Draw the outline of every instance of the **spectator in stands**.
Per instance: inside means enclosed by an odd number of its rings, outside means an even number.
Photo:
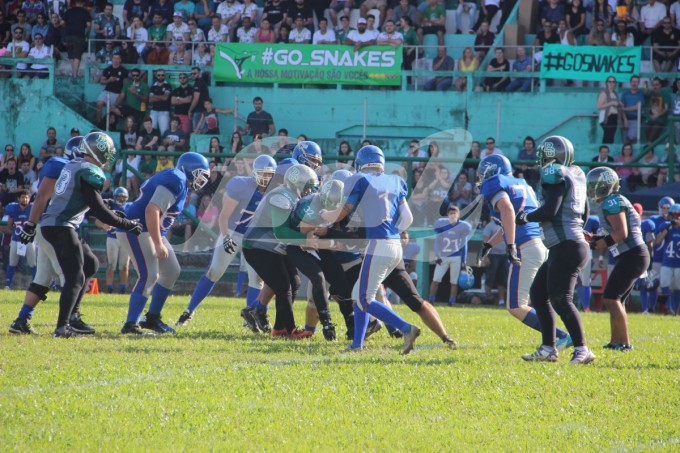
[[[576,41],[574,36],[572,32],[568,29],[567,24],[565,19],[561,19],[558,24],[557,34],[558,34],[560,41],[561,45],[568,45],[572,46],[576,45]]]
[[[387,0],[364,0],[360,6],[360,13],[361,17],[367,17],[370,10],[375,9],[379,9],[381,18],[386,18]]]
[[[222,24],[219,16],[216,15],[211,18],[212,25],[208,32],[208,42],[214,43],[223,42],[228,42],[229,38],[229,30],[226,25]]]
[[[630,79],[630,88],[621,95],[622,109],[627,120],[628,127],[626,133],[626,140],[635,143],[639,141],[638,132],[638,127],[640,119],[640,113],[644,104],[644,93],[639,89],[640,79],[638,75],[633,75]]]
[[[171,100],[172,87],[166,80],[165,70],[161,69],[156,71],[155,76],[155,81],[149,89],[149,97],[150,119],[152,120],[153,128],[157,128],[162,135],[169,127],[170,120]]]
[[[28,42],[24,40],[24,30],[20,27],[16,27],[13,32],[13,40],[8,45],[6,49],[7,51],[4,55],[5,57],[16,58],[26,58],[28,55],[30,50],[30,46]],[[18,71],[24,71],[28,66],[24,63],[17,63],[16,67],[17,71],[16,77],[20,78],[24,74]],[[11,72],[5,72],[1,74],[3,79],[9,77],[10,73]],[[3,69],[8,67],[2,66]]]
[[[462,171],[458,176],[452,187],[449,196],[449,202],[454,204],[460,209],[462,209],[468,205],[472,200],[473,188],[472,184],[468,180],[468,174]]]
[[[219,137],[215,136],[210,138],[207,154],[220,154],[224,152],[224,147],[221,145]],[[211,160],[216,160],[217,164],[221,162],[221,158],[217,157],[211,157]]]
[[[490,47],[492,47],[495,40],[495,34],[489,31],[489,24],[487,21],[483,21],[480,25],[479,31],[476,36],[474,41],[476,55],[479,62],[481,63],[484,59]]]
[[[55,58],[66,51],[64,32],[64,23],[59,15],[53,13],[50,17],[49,29],[47,35],[44,35],[46,45],[54,48],[54,52]],[[1,37],[5,34],[0,31],[0,37]],[[0,38],[0,45],[2,45],[2,39]],[[2,29],[1,22],[0,24],[0,30]],[[0,16],[2,16],[2,12],[0,12]]]
[[[146,63],[152,65],[162,65],[167,64],[170,59],[170,53],[167,48],[163,42],[155,42],[152,47],[150,52],[146,55]]]
[[[446,54],[446,47],[438,47],[438,56],[434,58],[432,71],[449,72],[455,70],[455,63],[452,57]],[[448,75],[444,75],[440,76],[435,76],[426,82],[424,88],[427,91],[431,91],[435,90],[440,91],[446,91],[453,84],[453,77]]]
[[[24,163],[19,163],[19,170],[23,176],[25,184],[29,189],[33,193],[34,192],[32,188],[34,183],[37,179],[36,173],[32,169],[31,164],[27,161],[22,162]]]
[[[193,1],[185,0],[180,0],[175,2],[173,8],[175,13],[181,11],[182,15],[183,22],[187,23],[189,19],[193,16],[195,8],[195,4]]]
[[[565,4],[560,2],[557,0],[547,0],[547,2],[543,2],[543,6],[541,12],[541,26],[547,22],[549,22],[553,27],[561,20],[566,20],[566,11]]]
[[[621,155],[616,158],[616,162],[620,164],[631,163],[634,157],[633,154],[633,149],[631,143],[625,143],[622,148]],[[617,167],[616,170],[618,175],[620,179],[626,178],[633,174],[633,167]]]
[[[100,120],[97,124],[97,127],[102,130],[106,131],[109,133],[118,131],[118,123],[119,119],[118,115],[111,110],[108,115]]]
[[[417,157],[424,158],[428,157],[428,153],[424,150],[419,147],[419,141],[414,139],[410,141],[409,146],[406,157]],[[413,169],[420,168],[425,168],[427,161],[414,161],[410,164]],[[407,168],[409,163],[405,160],[402,164],[402,167]]]
[[[46,149],[49,155],[54,155],[56,148],[64,148],[64,144],[61,140],[57,139],[57,135],[55,127],[48,127],[46,133],[47,137],[46,141],[41,145]]]
[[[468,176],[468,181],[476,181],[476,176],[478,165],[478,163],[463,163],[463,167],[461,171],[465,172]],[[466,159],[480,159],[481,150],[481,146],[479,141],[472,141],[470,149],[465,158]]]
[[[384,31],[379,34],[377,38],[377,45],[390,45],[396,48],[402,45],[404,38],[401,32],[396,31],[396,26],[393,20],[387,20],[384,24]]]
[[[226,151],[231,154],[237,154],[245,147],[243,142],[241,133],[235,130],[232,134],[229,149]]]
[[[556,44],[560,42],[559,34],[558,36],[552,22],[544,21],[542,25],[542,29],[537,32],[534,42],[534,46],[542,48],[543,45],[547,43],[552,44]]]
[[[496,143],[494,137],[488,137],[486,141],[486,148],[481,151],[479,158],[480,160],[485,158],[490,155],[497,154],[504,155],[503,151],[499,148],[496,147]]]
[[[143,121],[143,126],[137,138],[134,148],[139,151],[146,150],[150,150],[155,151],[161,143],[161,137],[162,133],[158,129],[153,127],[152,117],[145,117]]]
[[[662,20],[667,17],[666,7],[662,2],[658,2],[655,0],[648,0],[647,5],[643,6],[640,11],[640,23],[639,30],[641,38],[640,43],[644,42],[647,38],[652,36],[652,35],[661,25]]]
[[[212,66],[212,56],[208,49],[207,44],[200,42],[195,46],[195,50],[192,55],[192,63],[196,66],[201,67],[205,67]]]
[[[415,61],[417,54],[417,47],[419,42],[416,31],[413,27],[413,23],[410,17],[405,16],[400,19],[400,31],[403,37],[403,69],[408,70],[412,70],[414,61]]]
[[[494,17],[498,11],[500,7],[500,0],[481,0],[481,10],[478,17],[477,21],[470,32],[470,33],[477,32],[480,28],[483,22],[491,23]]]
[[[10,41],[12,36],[11,29],[11,23],[5,20],[5,16],[4,9],[0,8],[0,46],[5,47]]]
[[[377,39],[379,32],[378,28],[376,24],[376,18],[373,14],[369,14],[366,16],[367,26],[366,31],[372,35],[373,39]]]
[[[615,29],[611,36],[611,45],[617,47],[633,47],[635,39],[634,34],[626,27],[626,23],[622,20],[616,20],[615,23]]]
[[[202,42],[206,42],[206,37],[204,31],[198,27],[198,24],[196,20],[192,18],[193,19],[189,19],[188,24],[190,31],[190,41],[193,43]]]
[[[122,14],[124,23],[124,25],[126,28],[130,26],[134,17],[139,17],[142,21],[144,23],[148,21],[149,7],[147,0],[126,0],[124,5]]]
[[[661,22],[661,26],[652,34],[653,52],[653,64],[656,72],[665,72],[677,70],[677,62],[680,51],[680,30],[673,28],[670,17],[665,17]]]
[[[301,16],[297,16],[294,21],[294,26],[289,35],[289,42],[299,44],[310,44],[312,37],[312,35],[309,29],[305,27],[305,19]]]
[[[295,144],[291,143],[288,139],[288,130],[284,128],[280,128],[278,134],[278,140],[272,144],[270,149],[270,153],[275,154],[291,154],[294,148]]]
[[[174,89],[171,95],[171,103],[174,108],[174,114],[180,122],[181,128],[184,133],[187,134],[191,131],[192,125],[191,119],[189,115],[189,110],[193,101],[193,88],[188,83],[188,76],[182,72],[179,76],[180,85]]]
[[[504,50],[501,48],[495,48],[495,58],[491,60],[487,68],[487,72],[509,72],[510,68],[509,61],[505,59]],[[495,91],[500,92],[505,91],[510,82],[510,78],[507,76],[502,76],[500,77],[488,77],[484,79],[482,86],[485,91]]]
[[[670,7],[669,9],[669,13],[673,23],[674,28],[679,29],[680,29],[680,0],[676,0]]]
[[[175,41],[175,47],[176,45],[175,51],[169,53],[167,64],[172,65],[183,66],[192,64],[192,56],[191,52],[187,47],[184,41]]]
[[[50,47],[44,45],[44,39],[42,34],[39,33],[35,35],[33,47],[29,51],[28,57],[32,59],[48,59],[52,58],[52,52]],[[39,78],[44,79],[48,77],[49,66],[41,63],[32,63],[29,71],[25,72],[25,78]]]
[[[650,187],[655,187],[657,182],[658,168],[654,167],[648,167],[640,166],[640,174],[642,179],[642,183]],[[644,155],[639,162],[641,165],[658,164],[659,160],[655,154],[655,151],[653,147],[649,147]]]
[[[328,20],[323,16],[318,22],[319,29],[313,35],[312,44],[337,44],[337,39],[334,31],[328,28]],[[399,45],[402,44],[400,40]],[[394,23],[393,26],[394,29]]]
[[[612,77],[608,77],[606,81],[606,85],[604,89],[599,92],[597,99],[597,108],[599,112],[598,121],[604,132],[602,143],[607,144],[613,143],[619,124],[619,119],[622,119],[624,128],[628,127],[627,119],[623,111],[623,105],[616,90],[616,80]]]
[[[221,18],[221,22],[228,28],[231,40],[235,39],[235,33],[241,20],[243,8],[242,5],[234,0],[225,0],[217,6],[216,12]]]
[[[533,70],[533,61],[528,55],[527,57],[525,48],[519,47],[517,50],[517,57],[512,66],[512,71],[519,73],[526,72],[531,73]],[[525,92],[529,92],[531,88],[532,77],[515,77],[508,85],[504,91],[511,92],[518,91]],[[560,23],[563,24],[564,20]]]
[[[121,61],[123,65],[137,65],[139,61],[139,54],[136,47],[133,44],[127,37],[122,37],[120,40],[120,48],[118,51],[121,56]]]
[[[253,100],[254,111],[249,114],[246,120],[246,127],[245,129],[246,133],[252,137],[259,133],[264,137],[273,136],[276,130],[272,115],[263,110],[263,99],[257,95]]]
[[[155,157],[149,154],[143,154],[139,163],[138,167],[138,171],[140,172],[144,179],[150,178],[156,171],[157,165],[157,161]]]
[[[27,162],[30,169],[34,169],[36,161],[35,157],[33,156],[31,146],[27,143],[23,143],[21,146],[18,158],[18,163],[20,166]]]
[[[282,24],[280,28],[279,29],[278,36],[276,42],[277,43],[290,43],[289,38],[290,30],[287,24]]]
[[[173,235],[179,235],[184,238],[183,247],[183,252],[185,253],[189,252],[189,241],[192,235],[196,225],[184,212],[195,218],[196,216],[196,206],[191,201],[191,193],[188,193],[185,200],[184,209],[178,216],[167,233],[166,239],[170,240]]]
[[[183,130],[179,128],[180,121],[178,117],[174,116],[171,120],[170,127],[163,135],[162,140],[162,146],[159,146],[159,151],[186,151],[187,137]]]
[[[251,24],[255,24],[257,19],[258,11],[258,6],[251,0],[243,0],[242,23],[245,19],[247,17],[251,19]]]
[[[147,17],[153,19],[154,15],[158,14],[161,18],[161,23],[165,26],[169,25],[173,20],[174,7],[173,3],[168,0],[156,0],[150,9],[149,13]]]
[[[204,110],[193,133],[199,134],[220,135],[218,114],[228,114],[233,113],[233,109],[222,109],[214,108],[212,99],[209,98],[204,101]]]
[[[195,8],[193,16],[193,19],[196,23],[198,30],[205,32],[211,27],[212,21],[212,17],[216,10],[215,3],[211,0],[197,0],[195,4]],[[191,23],[189,23],[190,29],[191,27]]]
[[[348,141],[344,140],[340,143],[337,154],[341,156],[354,156],[352,149]],[[342,161],[337,161],[337,169],[346,169],[350,170],[353,168],[354,160],[344,160]]]
[[[349,22],[349,16],[342,16],[340,19],[341,25],[336,34],[338,38],[340,44],[344,44],[347,37],[351,31],[356,30],[350,27]]]
[[[43,36],[43,40],[48,35],[50,25],[47,21],[45,14],[41,12],[36,17],[36,21],[33,25],[31,31],[31,42],[33,42],[37,33],[41,34]]]
[[[218,160],[215,158],[211,158],[209,161],[209,169],[210,173],[207,184],[201,189],[200,194],[204,196],[208,196],[212,198],[215,193],[219,187],[222,179],[222,175],[219,167],[218,166]]]
[[[582,4],[582,0],[572,0],[564,15],[567,22],[569,30],[571,31],[574,36],[580,36],[588,33],[586,26],[586,11]]]
[[[458,5],[456,11],[456,24],[458,29],[458,33],[467,34],[471,32],[472,28],[472,22],[476,16],[478,7],[476,2],[471,0],[463,0],[458,2]],[[463,27],[464,22],[463,18],[466,13],[468,16],[467,27]]]
[[[146,55],[152,48],[154,43],[166,40],[167,25],[164,24],[162,16],[158,11],[152,15],[152,20],[151,25],[148,26],[147,30],[149,41],[147,45],[144,53],[141,54],[144,59]]]
[[[10,203],[15,202],[22,191],[31,189],[26,182],[22,173],[17,168],[17,163],[16,159],[12,158],[6,160],[4,169],[0,173],[0,202],[2,206],[6,206]]]
[[[157,173],[163,170],[167,169],[174,168],[174,164],[172,159],[167,156],[162,155],[158,155],[160,156],[157,156],[157,164],[155,172]]]
[[[257,31],[255,39],[255,42],[260,43],[274,43],[276,39],[276,34],[274,30],[272,30],[270,22],[267,18],[263,18],[260,22],[260,27]]]
[[[414,5],[410,4],[409,0],[399,0],[397,6],[391,10],[391,14],[390,18],[395,24],[399,24],[402,17],[409,17],[414,25],[417,21],[417,11]]]
[[[598,151],[598,155],[593,158],[591,162],[602,163],[612,163],[616,161],[610,154],[610,148],[606,145],[601,145]]]
[[[668,120],[668,115],[672,101],[670,94],[665,90],[662,89],[662,81],[657,76],[652,83],[652,90],[648,93],[647,122],[645,126],[646,134],[646,142],[648,145],[654,142],[663,132],[667,126]]]
[[[256,42],[255,39],[258,30],[252,26],[253,22],[250,16],[245,16],[242,22],[242,26],[238,28],[237,33],[236,32],[238,42],[243,43],[252,43]]]
[[[188,114],[192,121],[192,130],[195,130],[197,126],[202,114],[205,110],[205,101],[210,98],[208,86],[204,79],[202,77],[200,68],[196,67],[192,67],[191,74],[194,83],[193,90],[193,95],[189,109]]]
[[[607,0],[595,0],[592,11],[593,22],[597,22],[599,20],[604,23],[604,28],[608,31],[611,29],[614,13],[611,6]]]
[[[120,132],[120,145],[122,149],[127,150],[131,150],[135,149],[138,139],[140,135],[138,132],[138,124],[134,116],[130,115],[125,118],[125,123],[122,130]]]
[[[457,64],[457,71],[462,72],[475,72],[478,68],[478,61],[475,56],[473,51],[471,47],[466,47],[463,52],[462,57]],[[455,87],[457,91],[464,91],[467,86],[467,76],[461,76],[456,79],[454,83]]]
[[[664,164],[659,170],[657,181],[657,187],[661,186],[666,183],[673,182],[680,182],[680,162],[676,159],[674,166],[674,174],[673,181],[668,180],[668,174],[670,166],[669,164],[670,150],[669,143],[666,143],[665,148],[664,156],[659,159],[659,164]]]
[[[310,32],[310,33],[314,31],[313,14],[312,2],[304,0],[295,0],[290,2],[287,14],[288,25],[292,25],[298,17],[302,18],[304,25]]]
[[[96,16],[94,20],[93,27],[96,41],[95,44],[95,49],[99,49],[103,46],[104,40],[117,40],[121,35],[121,26],[119,18],[113,14],[113,5],[107,2],[104,7],[104,11]]]
[[[429,186],[426,182],[426,180],[421,181],[424,169],[419,167],[413,169],[413,186],[411,191],[411,195],[409,199],[409,206],[411,207],[414,219],[414,226],[424,226],[430,224],[428,217],[432,218],[434,216],[428,214]]]
[[[149,86],[141,77],[141,72],[139,68],[135,68],[130,71],[130,78],[124,81],[122,90],[116,100],[113,111],[120,116],[132,116],[135,120],[136,125],[139,125],[145,116],[146,104],[149,100]]]
[[[6,167],[7,162],[11,159],[16,159],[15,154],[15,149],[13,145],[11,144],[5,144],[4,154],[0,156],[0,171],[4,170]]]
[[[277,36],[281,26],[286,23],[287,13],[287,7],[284,1],[279,0],[266,1],[263,10],[261,21],[267,19],[272,27]],[[349,11],[347,15],[349,17]]]
[[[436,34],[438,39],[438,46],[444,46],[444,35],[446,32],[445,26],[446,12],[443,5],[438,4],[437,0],[427,0],[428,6],[423,11],[420,26],[421,26],[418,30],[418,37],[420,42],[423,42],[423,36],[427,34]],[[497,0],[487,0],[490,1],[499,1]]]
[[[97,63],[110,65],[112,62],[114,52],[115,53],[120,53],[120,49],[115,47],[114,46],[114,42],[110,40],[107,40],[104,45],[100,50],[96,52],[95,56]]]
[[[614,20],[617,21],[623,21],[626,25],[627,30],[635,36],[635,45],[641,44],[640,38],[641,34],[639,32],[640,14],[640,10],[635,0],[623,0],[616,9],[617,15]]]
[[[26,16],[26,12],[19,10],[16,14],[16,22],[11,25],[11,31],[14,36],[14,32],[17,28],[21,28],[23,32],[23,37],[28,41],[32,35],[32,28],[31,24],[27,21]]]
[[[520,164],[514,166],[514,176],[525,179],[531,186],[535,188],[540,180],[540,172],[537,164]],[[535,140],[531,136],[527,136],[524,140],[523,146],[518,153],[517,159],[521,161],[529,161],[538,162],[538,158],[536,150]]]
[[[127,36],[132,42],[139,55],[140,55],[144,52],[147,43],[149,39],[148,32],[144,27],[142,22],[139,17],[134,17],[130,26],[126,31]]]
[[[182,17],[183,19],[182,13],[178,11],[173,13],[173,22],[167,26],[166,31],[166,36],[165,40],[174,42],[181,41],[186,41],[190,40],[190,30],[187,24],[183,22]],[[174,49],[174,43],[171,47],[171,49]]]

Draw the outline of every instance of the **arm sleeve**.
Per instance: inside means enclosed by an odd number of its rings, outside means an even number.
[[[467,261],[468,246],[468,242],[467,239],[466,239],[462,248],[461,253],[461,265],[465,265]]]
[[[283,210],[274,208],[272,211],[273,228],[276,238],[283,241],[292,239],[301,240],[306,240],[307,236],[304,234],[292,228],[291,228],[289,220],[290,213]]]
[[[530,222],[546,222],[551,220],[556,215],[563,200],[564,196],[565,183],[556,184],[543,184],[544,205],[528,214],[527,219]]]
[[[89,207],[92,214],[93,215],[102,222],[109,225],[123,228],[126,224],[125,219],[121,218],[111,211],[105,206],[100,194],[95,188],[86,181],[82,181],[81,190],[83,197]]]
[[[414,220],[413,215],[407,203],[405,201],[400,204],[398,208],[399,214],[399,218],[397,222],[397,227],[400,232],[407,230]]]
[[[158,186],[155,190],[153,195],[149,202],[159,207],[161,214],[165,214],[172,205],[176,202],[176,198],[174,194],[167,188],[163,186]]]

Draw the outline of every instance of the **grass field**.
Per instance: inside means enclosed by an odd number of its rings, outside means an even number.
[[[36,311],[32,325],[44,334],[38,337],[8,335],[7,328],[17,314],[23,293],[4,291],[0,307],[0,451],[42,451],[185,450],[256,451],[614,451],[680,451],[680,318],[630,315],[634,352],[628,354],[600,349],[609,339],[608,315],[592,313],[585,316],[586,333],[598,360],[589,366],[569,366],[569,353],[562,353],[559,363],[524,363],[519,357],[537,346],[541,338],[500,309],[439,307],[444,323],[460,345],[458,350],[446,349],[434,334],[424,330],[412,355],[400,357],[401,340],[390,339],[383,331],[367,341],[367,351],[357,354],[341,354],[345,342],[326,343],[319,333],[311,340],[295,342],[254,335],[240,327],[240,300],[211,298],[204,303],[192,324],[175,335],[156,338],[129,338],[118,333],[126,312],[127,297],[88,296],[83,305],[84,318],[98,329],[94,338],[51,339],[57,309],[54,296]],[[174,321],[186,305],[187,297],[171,297],[164,311],[166,321]],[[414,323],[420,320],[401,305],[396,309]],[[304,303],[296,303],[296,317],[302,323]]]

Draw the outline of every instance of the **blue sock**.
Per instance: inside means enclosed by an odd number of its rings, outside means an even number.
[[[143,311],[146,304],[148,298],[140,293],[133,292],[130,296],[128,314],[126,322],[137,323]]]
[[[258,300],[256,304],[255,303],[255,308],[258,310],[262,311],[266,311],[269,309],[269,305],[268,304],[266,305],[261,304]]]
[[[236,290],[237,296],[241,294],[243,286],[244,283],[247,275],[247,273],[241,270],[238,274],[237,281],[237,285]]]
[[[309,331],[313,333],[316,331],[316,327],[314,326],[310,326],[306,324],[305,325],[304,330],[307,331]]]
[[[247,291],[246,297],[246,301],[247,307],[254,308],[256,307],[258,303],[257,299],[258,295],[259,297],[260,289],[251,287],[252,286],[248,286]]]
[[[673,313],[677,313],[678,309],[680,306],[680,291],[676,290],[672,291],[671,296],[670,296]]]
[[[121,284],[120,287],[120,291],[125,292],[127,289],[127,285],[123,284]]]
[[[522,321],[524,324],[533,329],[540,332],[541,331],[541,327],[539,319],[535,310],[535,309],[532,308],[531,310],[525,317]]]
[[[590,302],[592,294],[592,287],[586,287],[582,286],[577,288],[577,293],[583,309],[585,310],[590,308]]]
[[[160,315],[164,305],[171,291],[171,288],[166,288],[157,283],[152,287],[151,301],[149,309],[149,314]]]
[[[669,296],[670,294],[670,287],[662,287],[661,290],[661,295],[664,296]]]
[[[6,281],[6,286],[11,286],[16,270],[16,266],[8,266],[7,270]]]
[[[23,319],[27,319],[25,320],[31,319],[34,309],[34,307],[32,307],[26,304],[23,304],[21,308],[19,313],[18,318]]]
[[[428,298],[428,302],[432,303],[431,304],[435,302],[435,299],[436,295],[429,295]]]
[[[353,341],[350,348],[358,348],[362,347],[369,321],[369,316],[359,308],[357,304],[354,304],[354,322],[355,328]]]
[[[37,266],[36,268],[35,266],[30,268],[33,279],[34,279],[36,274],[37,268]]]
[[[112,293],[113,291],[113,285],[106,285],[106,290],[108,293]]]
[[[449,298],[448,302],[451,306],[452,305],[456,303],[456,297],[452,296],[450,297]]]
[[[647,312],[648,310],[648,292],[645,290],[640,290],[641,311],[643,312]]]
[[[650,312],[654,312],[658,298],[658,293],[655,289],[654,291],[648,292],[648,309]]]
[[[187,310],[192,312],[195,311],[205,298],[210,294],[214,287],[216,283],[207,278],[208,277],[204,274],[198,282],[192,295],[190,301],[188,305]]]
[[[402,318],[389,307],[377,301],[374,301],[369,304],[368,313],[382,321],[395,327],[405,334],[410,333],[411,329],[411,325]]]

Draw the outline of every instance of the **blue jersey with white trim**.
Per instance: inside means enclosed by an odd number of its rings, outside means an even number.
[[[435,239],[435,255],[439,258],[461,256],[464,262],[467,257],[467,243],[472,231],[471,225],[467,222],[463,221],[458,221],[452,228],[438,234]],[[436,220],[434,225],[435,229],[444,227],[450,224],[448,218],[441,218]]]
[[[672,227],[666,235],[664,242],[663,256],[661,264],[665,267],[676,268],[680,268],[680,227]]]
[[[584,225],[584,231],[591,233],[592,235],[596,235],[597,234],[600,227],[600,220],[598,216],[594,215],[589,215]]]
[[[660,215],[656,215],[649,218],[655,225],[655,231],[654,229],[655,236],[658,236],[663,230],[667,228],[669,222]],[[652,262],[661,263],[663,259],[665,247],[665,239],[659,244],[655,244],[653,250]]]
[[[655,240],[655,226],[654,222],[649,219],[646,219],[641,222],[641,230],[643,238],[646,244],[647,244]]]
[[[20,241],[19,233],[24,223],[28,220],[31,209],[33,205],[31,202],[27,207],[23,208],[21,206],[18,202],[14,202],[9,204],[5,210],[5,214],[9,217],[13,219],[13,229],[11,239],[13,241]]]
[[[264,195],[264,192],[259,192],[254,176],[238,176],[230,179],[225,188],[226,194],[231,198],[239,202],[228,221],[228,229],[244,235],[248,226],[258,206]]]
[[[140,188],[140,193],[136,200],[127,204],[125,211],[127,218],[139,220],[142,224],[145,232],[148,231],[145,216],[145,211],[154,195],[157,188],[162,187],[166,188],[175,198],[175,202],[168,208],[166,212],[161,214],[160,225],[161,234],[165,235],[172,225],[175,219],[181,212],[184,208],[185,200],[188,192],[186,176],[183,172],[174,168],[172,169],[165,169],[149,178]]]
[[[345,187],[346,202],[354,206],[356,210],[364,220],[367,239],[399,239],[399,232],[397,226],[399,215],[399,205],[404,202],[408,192],[406,183],[400,176],[381,173],[362,173],[353,174],[348,180]]]
[[[495,205],[504,192],[507,195],[515,211],[515,212],[524,211],[531,212],[539,207],[538,201],[535,193],[532,187],[527,184],[525,180],[506,175],[497,175],[483,181],[481,186],[480,191],[489,206],[492,215],[500,220],[500,213],[495,209]],[[541,229],[538,223],[534,222],[530,222],[524,225],[517,225],[515,229],[515,244],[519,246],[531,240],[541,238]]]
[[[52,157],[46,161],[41,170],[39,180],[38,187],[45,177],[53,179],[58,179],[63,168],[69,161],[68,159],[60,157]]]

